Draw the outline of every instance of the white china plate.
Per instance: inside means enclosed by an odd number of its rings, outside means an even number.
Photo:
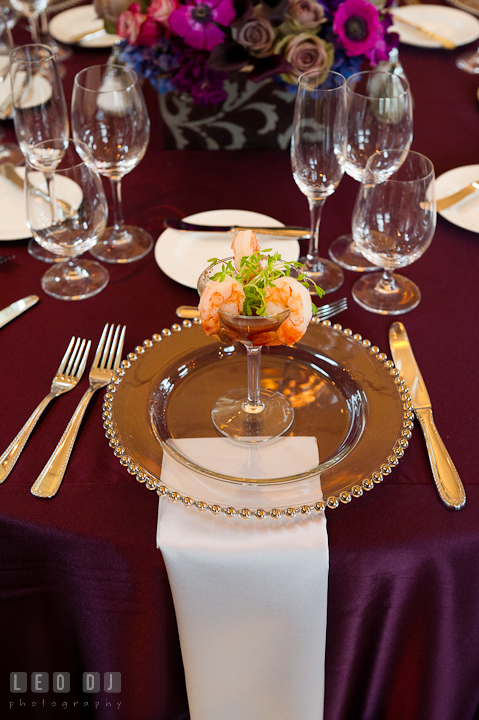
[[[27,95],[28,103],[24,107],[34,107],[47,102],[50,98],[52,94],[52,87],[46,78],[36,75],[33,80],[31,91]],[[10,74],[8,74],[4,81],[0,85],[0,107],[11,93],[11,87]],[[17,78],[21,84],[21,78],[25,75],[22,73],[18,73]],[[2,67],[2,65],[0,61],[0,71]],[[8,115],[11,119],[12,114]]]
[[[24,191],[0,174],[0,241],[7,241],[29,239],[32,235],[27,225],[26,216],[26,208]],[[74,207],[78,207],[82,200],[82,193],[80,187],[69,178],[56,178],[57,198],[64,200]],[[23,178],[25,174],[25,167],[17,167],[17,172]]]
[[[459,202],[448,208],[438,213],[452,223],[460,227],[473,232],[479,232],[479,191],[475,191]],[[479,180],[479,164],[451,169],[440,176],[436,180],[436,198],[439,199],[450,195],[460,190],[473,181]]]
[[[398,16],[422,26],[426,29],[448,38],[458,46],[467,44],[479,38],[479,21],[471,15],[461,10],[446,6],[422,4],[398,7],[392,10],[393,16]],[[393,25],[391,29],[399,34],[401,42],[419,47],[434,48],[443,47],[439,42],[404,24],[398,22]]]
[[[102,28],[103,24],[102,19],[98,18],[94,5],[92,4],[71,8],[53,17],[49,25],[49,30],[52,36],[57,40],[65,44],[71,44],[74,37],[82,33],[93,32]],[[82,47],[91,48],[111,47],[119,39],[117,35],[107,33],[91,39],[80,40],[78,44]]]
[[[155,246],[155,260],[163,272],[172,279],[187,287],[196,289],[198,277],[208,265],[211,258],[223,258],[231,255],[232,233],[184,232],[168,228],[160,235]],[[189,222],[207,225],[220,226],[234,225],[282,227],[282,223],[268,216],[250,211],[222,209],[197,213],[186,218]],[[298,261],[300,250],[299,242],[295,239],[282,239],[267,235],[258,235],[258,241],[262,248],[280,252],[284,261]]]

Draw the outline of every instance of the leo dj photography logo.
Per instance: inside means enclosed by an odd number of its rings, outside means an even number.
[[[115,707],[120,708],[122,702],[117,699],[109,698],[102,700],[93,697],[97,693],[117,694],[121,692],[121,672],[106,672],[101,675],[99,672],[83,672],[81,679],[81,691],[86,695],[80,700],[68,700],[64,697],[56,699],[37,697],[42,694],[53,693],[64,696],[71,691],[71,677],[69,672],[56,672],[52,674],[45,672],[34,672],[29,675],[25,672],[10,672],[10,693],[21,695],[18,699],[9,699],[9,710],[15,707],[24,708],[57,708],[63,710],[73,707],[89,707],[97,709],[101,705],[107,707]],[[33,699],[29,699],[24,694],[29,692],[36,694]]]

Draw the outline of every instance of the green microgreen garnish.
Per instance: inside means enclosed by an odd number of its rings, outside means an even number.
[[[266,288],[273,285],[273,281],[280,277],[285,276],[291,277],[291,271],[294,267],[299,273],[294,273],[295,279],[307,288],[313,287],[316,294],[321,298],[325,292],[305,273],[298,270],[303,266],[299,262],[282,260],[280,253],[276,252],[271,255],[265,255],[270,249],[242,257],[239,273],[231,260],[222,264],[222,269],[209,278],[216,281],[224,281],[227,275],[232,277],[242,284],[245,296],[242,314],[249,316],[266,314]],[[208,262],[212,264],[219,264],[221,260],[213,257]],[[317,306],[312,302],[313,315],[317,312]]]

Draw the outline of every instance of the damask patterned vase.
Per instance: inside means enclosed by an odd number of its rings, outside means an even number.
[[[240,73],[236,76],[229,78],[224,85],[228,95],[223,103],[215,105],[202,105],[194,104],[189,96],[175,93],[160,95],[160,108],[164,126],[164,148],[170,149],[234,150],[253,149],[287,149],[291,139],[295,94],[287,91],[270,79],[256,83],[248,79],[246,75]]]

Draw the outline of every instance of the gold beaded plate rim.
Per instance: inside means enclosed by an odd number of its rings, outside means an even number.
[[[160,342],[167,355],[174,351],[176,336],[200,324],[196,319],[192,322],[185,320],[181,325],[177,324],[146,340],[123,360],[112,381],[106,388],[103,409],[103,419],[106,436],[115,455],[128,472],[147,488],[161,496],[201,511],[209,510],[213,515],[223,514],[229,517],[237,515],[244,518],[293,517],[336,508],[364,495],[382,481],[398,463],[408,445],[413,425],[413,412],[408,388],[391,360],[369,341],[338,324],[332,325],[330,320],[321,322],[314,318],[312,324],[321,327],[321,332],[345,337],[359,353],[367,353],[390,380],[398,395],[402,411],[402,418],[397,430],[397,437],[385,457],[381,457],[373,471],[366,474],[358,473],[357,481],[333,493],[326,492],[322,498],[308,504],[299,504],[291,507],[270,509],[222,506],[206,500],[186,496],[161,482],[161,470],[162,450],[156,439],[152,440],[147,433],[132,438],[121,425],[126,413],[118,410],[118,400],[126,386],[130,392],[141,390],[146,383],[140,370],[144,367],[148,371],[146,358],[158,352]],[[145,423],[145,398],[140,399],[137,407],[128,410],[130,426],[136,428],[136,412],[141,414],[140,425]],[[151,458],[153,447],[156,455]]]

